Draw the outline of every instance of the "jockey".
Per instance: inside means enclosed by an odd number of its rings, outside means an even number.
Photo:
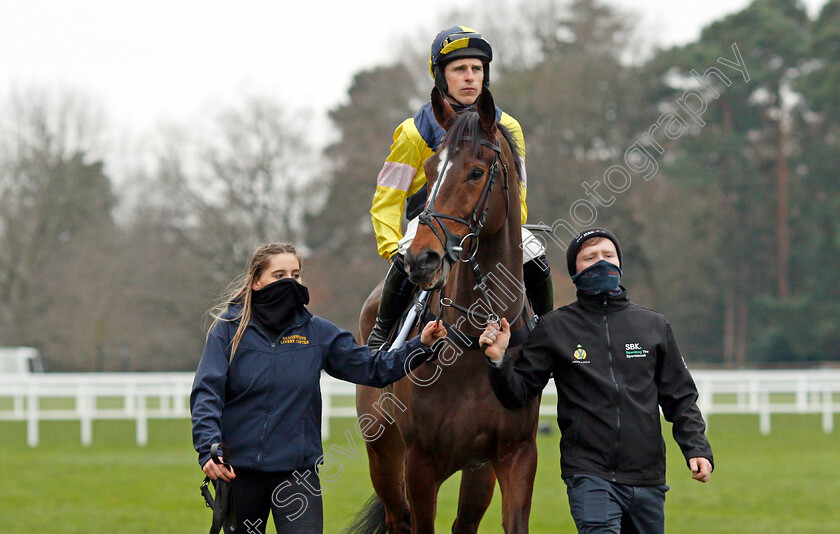
[[[404,120],[395,131],[389,154],[379,174],[370,212],[380,255],[389,260],[390,268],[387,273],[374,327],[368,339],[368,346],[378,348],[384,344],[395,322],[408,303],[412,288],[404,269],[403,258],[415,235],[418,222],[417,217],[425,206],[427,193],[424,163],[435,152],[445,133],[434,118],[431,102],[427,102],[414,117]],[[430,71],[436,86],[456,112],[472,110],[482,90],[489,87],[489,65],[492,60],[492,47],[476,30],[462,26],[454,26],[440,32],[431,44]],[[553,309],[553,287],[544,247],[523,228],[523,256],[526,291],[536,314],[541,315]],[[511,132],[519,148],[523,174],[519,183],[521,204],[521,223],[525,223],[527,215],[526,196],[527,181],[524,170],[525,143],[520,125],[515,119],[497,107],[497,120]],[[404,236],[400,230],[404,212],[409,221]]]

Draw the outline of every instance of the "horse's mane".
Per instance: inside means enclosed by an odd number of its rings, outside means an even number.
[[[479,114],[475,111],[464,111],[455,121],[447,132],[442,144],[449,153],[453,153],[460,148],[461,143],[464,138],[469,138],[469,149],[473,157],[477,158],[481,149],[481,143]],[[519,146],[508,129],[497,121],[496,125],[515,156],[520,154]],[[519,183],[522,179],[522,158],[514,157],[515,174]]]

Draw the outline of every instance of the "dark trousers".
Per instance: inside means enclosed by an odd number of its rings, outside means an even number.
[[[236,510],[237,524],[236,534],[264,534],[269,513],[271,512],[278,534],[294,533],[299,534],[323,534],[323,507],[318,474],[312,469],[289,472],[264,472],[235,468],[236,476],[232,483],[232,488]]]
[[[665,529],[664,518],[665,493],[670,488],[666,485],[656,486],[631,486],[611,482],[598,477],[583,475],[577,475],[565,479],[571,513],[580,534],[663,534]]]

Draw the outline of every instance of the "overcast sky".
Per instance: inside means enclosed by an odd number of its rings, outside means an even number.
[[[388,62],[402,35],[423,35],[431,42],[441,17],[454,3],[449,0],[402,2],[391,0],[362,0],[354,2],[339,0],[243,0],[226,2],[213,0],[2,0],[0,7],[0,97],[5,97],[12,88],[22,89],[35,86],[80,91],[101,102],[112,124],[139,132],[151,130],[163,121],[183,121],[212,107],[248,95],[272,96],[291,109],[311,109],[314,122],[324,121],[325,111],[342,101],[355,71]],[[639,12],[643,36],[666,45],[686,43],[697,38],[703,25],[748,6],[749,0],[660,1],[646,0],[612,0],[613,5]],[[826,0],[805,0],[812,18]],[[450,21],[454,24],[471,24],[467,21]]]

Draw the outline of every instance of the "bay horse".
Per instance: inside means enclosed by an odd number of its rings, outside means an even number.
[[[376,493],[348,532],[378,532],[424,534],[434,532],[437,496],[441,484],[458,470],[462,472],[457,516],[452,527],[452,533],[474,533],[491,501],[497,479],[502,493],[502,523],[506,533],[527,533],[537,458],[535,437],[538,421],[539,398],[516,411],[504,409],[491,391],[486,370],[486,358],[476,342],[486,323],[506,316],[513,331],[528,334],[522,263],[519,184],[522,174],[514,139],[496,120],[496,109],[490,91],[484,89],[473,110],[457,115],[435,88],[431,98],[435,119],[447,131],[437,153],[424,164],[430,193],[415,237],[405,256],[406,269],[413,284],[440,298],[431,298],[426,318],[419,318],[423,325],[430,314],[443,320],[449,332],[437,359],[422,366],[386,389],[357,386],[356,403],[359,419],[357,430],[364,427],[371,479]],[[381,285],[368,297],[360,317],[360,333],[363,341],[371,331],[378,304]]]

